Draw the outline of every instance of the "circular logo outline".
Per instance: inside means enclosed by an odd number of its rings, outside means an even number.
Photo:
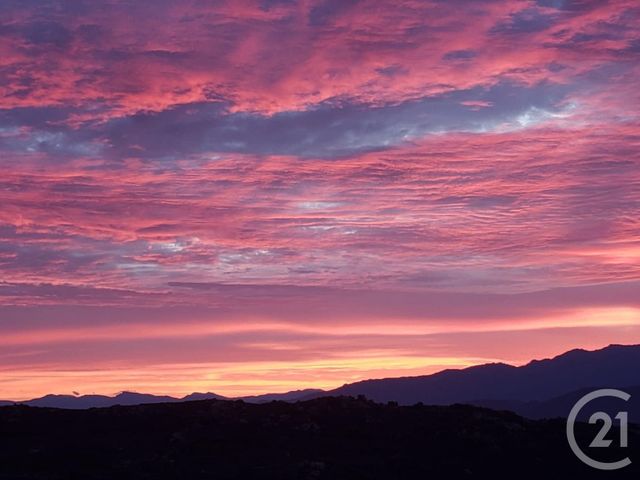
[[[623,468],[632,463],[628,456],[616,462],[601,462],[593,459],[584,453],[577,443],[575,436],[574,427],[577,416],[584,406],[595,399],[605,397],[613,397],[618,398],[624,401],[628,401],[631,395],[623,391],[615,389],[599,389],[585,395],[576,402],[572,408],[567,419],[566,429],[566,433],[569,444],[574,454],[584,463],[594,468],[601,470],[615,470]]]

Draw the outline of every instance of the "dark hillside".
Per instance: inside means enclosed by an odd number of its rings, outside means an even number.
[[[0,480],[31,479],[105,479],[342,479],[513,478],[599,478],[600,473],[582,465],[571,453],[566,441],[563,421],[531,421],[509,413],[467,406],[403,406],[377,404],[361,398],[331,397],[296,403],[274,402],[262,404],[215,400],[78,410],[63,410],[18,406],[0,407]],[[615,478],[638,478],[640,460],[621,472]],[[594,434],[590,425],[579,425],[578,437],[586,445]],[[629,444],[637,450],[640,445],[640,433],[634,425],[630,430]],[[619,456],[621,452],[611,451],[611,456]]]

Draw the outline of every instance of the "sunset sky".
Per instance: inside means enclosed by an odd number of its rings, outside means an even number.
[[[112,394],[122,390],[179,395],[197,391],[242,395],[313,387],[330,388],[364,378],[411,375],[493,361],[519,364],[575,348],[599,348],[611,343],[640,343],[640,3],[636,0],[423,1],[325,0],[1,0],[0,11],[0,399],[22,400],[49,393]]]

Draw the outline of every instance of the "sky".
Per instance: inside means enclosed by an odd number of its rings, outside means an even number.
[[[575,348],[597,349],[612,343],[640,343],[640,4],[635,0],[451,0],[182,0],[1,0],[0,5],[0,398],[20,400],[51,393],[112,394],[122,390],[181,395],[196,391],[241,395],[305,388],[330,388],[361,379],[424,374],[486,362],[524,363]]]

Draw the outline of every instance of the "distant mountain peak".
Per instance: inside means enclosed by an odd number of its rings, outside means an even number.
[[[640,365],[640,345],[611,345],[594,351],[575,349],[549,359],[539,360],[517,367],[502,363],[491,363],[460,369],[449,369],[430,375],[360,381],[329,391],[324,395],[363,395],[372,400],[381,402],[394,401],[404,404],[426,403],[433,404],[473,403],[479,400],[526,401],[540,401],[584,388],[603,386],[618,387],[640,385],[640,369],[629,368],[630,365]]]
[[[217,399],[221,400],[222,399],[226,399],[226,397],[210,392],[204,392],[206,393],[198,392],[193,392],[193,393],[186,395],[180,399],[183,401],[195,401],[204,400]]]
[[[574,349],[551,358],[535,360],[519,367],[499,362],[477,365],[461,369],[448,369],[429,375],[363,380],[345,385],[333,390],[301,389],[283,393],[255,395],[237,398],[250,403],[263,403],[273,401],[293,402],[331,395],[364,396],[372,400],[384,402],[391,401],[407,404],[422,402],[428,404],[477,403],[481,400],[532,402],[545,400],[585,388],[598,387],[619,387],[640,385],[640,369],[628,367],[640,364],[640,345],[613,344],[597,350]],[[223,400],[228,398],[209,392],[194,392],[181,398],[148,394],[125,390],[113,396],[97,395],[69,395],[49,394],[23,403],[31,406],[79,409],[149,403],[168,403],[214,399]],[[14,403],[4,401],[0,405]]]

